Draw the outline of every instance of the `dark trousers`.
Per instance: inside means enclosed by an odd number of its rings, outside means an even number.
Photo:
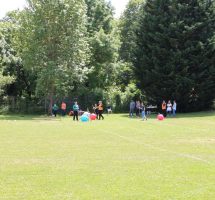
[[[66,110],[63,110],[62,108],[61,112],[62,116],[65,116],[66,114]]]
[[[140,109],[141,108],[136,108],[136,116],[138,116],[139,117],[141,112]]]
[[[78,122],[78,111],[74,111],[73,115],[73,119],[75,122],[75,118]]]
[[[98,109],[95,110],[96,118],[98,119],[99,114]]]
[[[57,110],[53,110],[53,114],[56,118],[57,114]]]
[[[104,111],[100,110],[98,112],[99,117],[99,121],[102,117],[102,121],[104,119],[103,114],[102,116],[103,112]]]
[[[162,113],[165,118],[167,115],[166,109],[165,109],[161,111],[163,112]]]

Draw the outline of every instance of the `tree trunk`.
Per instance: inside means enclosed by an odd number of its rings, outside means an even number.
[[[54,87],[52,84],[49,97],[49,109],[48,114],[51,115],[52,115],[53,99],[54,93]]]

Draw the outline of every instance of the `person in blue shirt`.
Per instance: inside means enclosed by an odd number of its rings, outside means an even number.
[[[75,104],[73,106],[73,120],[74,122],[76,118],[77,122],[79,120],[78,117],[79,110],[79,106],[77,102],[75,102]]]

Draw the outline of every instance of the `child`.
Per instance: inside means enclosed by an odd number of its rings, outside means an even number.
[[[107,108],[107,114],[112,114],[112,109],[110,105],[108,105]]]
[[[144,104],[142,102],[140,107],[141,109],[142,120],[144,120],[142,121],[147,120],[146,113],[146,109]]]

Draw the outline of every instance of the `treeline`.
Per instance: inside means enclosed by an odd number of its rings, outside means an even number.
[[[215,96],[215,14],[214,1],[204,0],[131,0],[119,21],[113,17],[114,11],[110,3],[103,0],[42,0],[28,0],[28,6],[22,11],[12,11],[0,23],[0,100],[1,110],[16,112],[48,112],[54,103],[65,101],[69,104],[73,101],[78,99],[84,110],[99,100],[102,100],[113,107],[118,112],[126,110],[131,99],[137,99],[149,104],[159,104],[164,100],[175,99],[178,103],[178,108],[182,111],[198,111],[212,108]]]

